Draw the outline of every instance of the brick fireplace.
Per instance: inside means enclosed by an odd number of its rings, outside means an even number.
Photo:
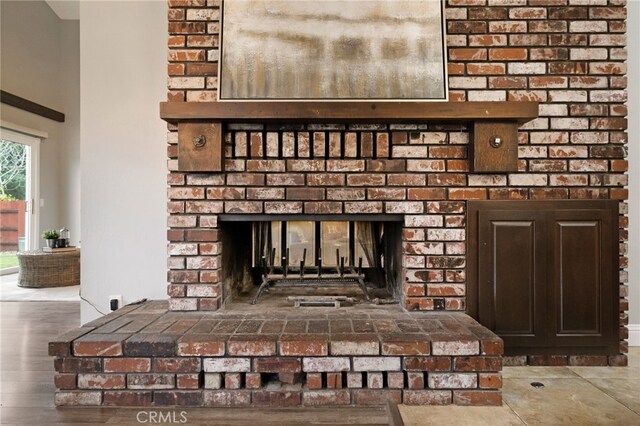
[[[292,122],[262,123],[254,121],[228,123],[224,130],[224,173],[184,173],[178,167],[177,125],[170,125],[168,138],[169,170],[169,292],[171,310],[216,310],[229,298],[220,284],[223,272],[220,215],[366,215],[389,214],[402,216],[402,267],[400,303],[406,310],[433,310],[435,299],[443,299],[447,311],[466,311],[466,201],[475,200],[620,199],[621,238],[624,243],[626,220],[626,140],[624,7],[616,4],[566,6],[565,1],[547,1],[529,5],[516,2],[486,6],[484,1],[450,1],[446,6],[451,101],[539,101],[540,117],[520,127],[517,170],[511,173],[474,173],[469,122],[400,122],[370,123]],[[169,2],[169,103],[216,101],[220,3],[194,0]],[[621,271],[621,297],[626,297],[625,273]],[[625,251],[619,255],[624,269]]]
[[[439,116],[422,104],[418,113],[400,108],[395,120],[381,102],[354,116],[323,114],[269,116],[269,105],[254,115],[240,111],[226,117],[216,104],[221,2],[214,0],[169,0],[168,101],[162,107],[162,117],[168,121],[168,304],[154,302],[138,307],[129,306],[63,336],[49,345],[57,367],[58,405],[183,405],[232,406],[381,404],[388,400],[410,404],[501,404],[502,363],[513,365],[626,365],[627,229],[625,3],[615,0],[571,5],[565,0],[487,2],[483,0],[449,0],[446,6],[450,102],[432,109],[448,112]],[[477,321],[476,261],[478,248],[470,239],[470,202],[513,201],[614,200],[616,258],[613,303],[615,349],[517,353],[503,358],[503,340]],[[346,266],[358,269],[359,258],[365,258],[356,228],[375,222],[385,237],[376,260],[362,261],[368,292],[392,303],[378,306],[367,302],[364,293],[352,282],[347,293],[359,300],[354,307],[291,309],[284,297],[293,293],[278,286],[251,306],[269,262],[293,275],[321,275],[321,267],[339,268],[342,256]],[[496,122],[496,110],[504,115],[497,119],[518,126],[514,168],[489,172],[478,169],[478,120]],[[210,125],[221,137],[215,171],[187,171],[179,139],[185,123]],[[340,243],[322,238],[324,227],[343,226],[347,237]],[[504,118],[527,102],[539,103],[536,115]],[[297,227],[310,230],[295,245],[287,230]],[[270,243],[260,245],[261,229],[269,229]],[[317,289],[322,294],[336,294],[334,289]],[[301,274],[301,260],[310,268]],[[276,247],[275,263],[268,259]],[[474,119],[466,112],[476,107]]]
[[[220,260],[225,249],[219,229],[224,228],[219,215],[262,215],[277,220],[284,215],[299,221],[314,220],[319,214],[332,221],[359,217],[395,216],[402,228],[397,250],[402,252],[402,281],[399,285],[402,305],[409,310],[433,310],[433,298],[443,298],[446,310],[464,310],[464,242],[465,238],[464,203],[460,198],[482,193],[487,189],[453,188],[465,179],[464,173],[454,172],[452,162],[465,163],[468,135],[458,124],[452,133],[445,124],[430,131],[410,125],[378,125],[346,125],[260,126],[252,125],[253,131],[239,124],[227,136],[226,172],[222,175],[171,173],[170,180],[174,185],[169,189],[171,216],[169,253],[170,305],[172,310],[216,310],[227,297],[219,283],[225,270]]]

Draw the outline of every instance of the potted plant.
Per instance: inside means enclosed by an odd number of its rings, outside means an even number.
[[[42,238],[46,239],[47,247],[51,248],[55,248],[56,246],[56,242],[60,235],[59,231],[54,229],[49,229],[42,233]]]

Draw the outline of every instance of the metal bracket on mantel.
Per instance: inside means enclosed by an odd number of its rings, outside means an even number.
[[[231,122],[290,123],[384,123],[459,122],[472,124],[472,145],[470,152],[474,173],[512,172],[518,170],[518,130],[519,126],[538,117],[538,102],[315,102],[163,102],[160,106],[160,117],[171,123],[178,124],[179,153],[178,166],[180,171],[224,172],[224,147],[222,131],[223,124]]]
[[[473,171],[477,173],[488,172],[514,172],[518,170],[518,124],[513,122],[493,121],[475,121],[473,128],[473,146],[471,156],[473,159]]]
[[[221,122],[204,122],[200,123],[182,122],[178,124],[178,168],[181,171],[198,172],[204,171],[219,172],[224,172],[224,147]]]

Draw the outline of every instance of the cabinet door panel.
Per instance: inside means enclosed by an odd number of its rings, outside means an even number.
[[[552,243],[551,282],[552,290],[549,295],[549,305],[555,307],[549,326],[551,343],[555,346],[580,346],[603,345],[603,339],[608,339],[614,331],[611,320],[615,303],[617,282],[612,263],[612,252],[616,246],[611,230],[614,226],[612,216],[605,210],[576,210],[551,212]]]
[[[469,202],[468,251],[468,283],[469,313],[504,339],[506,354],[619,354],[618,240],[618,202],[614,200],[559,200],[555,201],[491,201]]]
[[[539,228],[540,218],[537,212],[491,211],[479,213],[479,289],[480,307],[479,311],[480,321],[502,337],[507,345],[522,346],[539,346],[545,344],[545,334],[544,330],[546,319],[544,308],[546,283],[540,259],[545,257],[544,244],[540,244],[541,232]]]

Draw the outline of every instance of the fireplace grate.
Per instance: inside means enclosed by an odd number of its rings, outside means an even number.
[[[267,272],[262,275],[262,282],[255,297],[251,303],[255,305],[263,292],[272,286],[285,287],[318,288],[333,287],[343,287],[347,284],[357,284],[363,292],[367,301],[371,300],[364,281],[365,275],[361,272],[351,270],[347,272],[342,271],[336,274],[312,275],[300,275],[293,277],[288,276],[282,273],[271,273]]]

